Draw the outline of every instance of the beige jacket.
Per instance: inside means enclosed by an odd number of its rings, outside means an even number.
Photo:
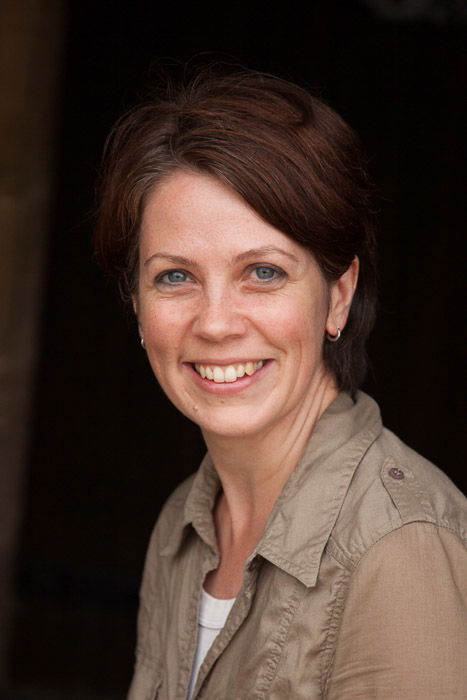
[[[383,428],[376,402],[360,392],[356,403],[342,393],[321,417],[302,459],[283,490],[260,541],[245,567],[244,583],[224,627],[201,666],[194,697],[215,700],[383,699],[392,700],[444,698],[467,698],[467,501],[446,476]],[[154,531],[149,548],[143,579],[138,627],[137,662],[128,700],[186,699],[196,645],[198,601],[204,576],[219,563],[211,513],[220,482],[208,456],[195,476],[183,483],[169,499]]]

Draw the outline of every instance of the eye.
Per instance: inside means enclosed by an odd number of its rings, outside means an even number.
[[[252,268],[252,276],[255,281],[257,280],[263,282],[269,282],[281,279],[284,277],[285,273],[279,268],[275,266],[271,265],[257,265]]]
[[[180,284],[186,282],[189,278],[186,272],[182,270],[170,270],[158,276],[157,281],[159,283],[172,285],[176,284]]]
[[[255,269],[255,273],[258,278],[258,279],[265,280],[269,280],[273,278],[275,274],[275,270],[269,267],[262,266],[264,267],[258,267]]]

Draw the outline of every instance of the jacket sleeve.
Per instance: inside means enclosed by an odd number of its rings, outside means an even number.
[[[181,531],[180,521],[183,513],[185,499],[192,481],[192,477],[181,484],[169,498],[162,510],[151,536],[147,552],[140,591],[140,601],[138,614],[135,670],[130,688],[126,700],[152,700],[156,697],[157,689],[161,681],[161,646],[169,608],[170,576],[171,568],[166,557],[160,555],[176,533]]]
[[[438,698],[467,698],[467,551],[459,537],[451,531],[426,522],[415,522],[405,525],[385,536],[366,553],[354,571],[343,613],[327,695],[329,700],[360,698],[394,700],[426,700]]]

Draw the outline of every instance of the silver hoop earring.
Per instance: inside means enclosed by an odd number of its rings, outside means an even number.
[[[146,348],[144,340],[144,337],[142,336],[140,338],[141,346],[143,349],[147,349]]]
[[[326,333],[326,337],[328,341],[333,342],[333,343],[338,341],[341,335],[341,329],[338,327],[337,326],[337,331],[335,335],[332,335],[327,332]]]

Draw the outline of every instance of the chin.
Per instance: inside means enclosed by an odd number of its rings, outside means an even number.
[[[239,438],[253,436],[265,430],[271,423],[267,420],[261,419],[257,412],[253,416],[243,406],[238,410],[227,409],[224,411],[216,411],[217,414],[221,413],[221,415],[203,415],[203,411],[195,412],[185,413],[191,420],[198,424],[203,434],[225,438]]]

